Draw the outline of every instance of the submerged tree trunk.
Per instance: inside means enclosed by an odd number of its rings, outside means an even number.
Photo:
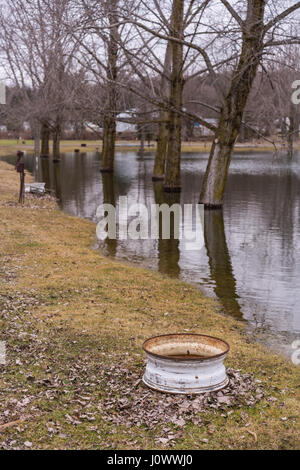
[[[169,114],[165,109],[160,112],[160,121],[158,134],[157,141],[157,148],[155,156],[153,176],[153,181],[164,180],[166,155],[168,142],[168,120]],[[164,100],[169,100],[170,94],[170,72],[172,57],[172,43],[168,42],[166,51],[164,67],[163,73],[161,81],[161,95]]]
[[[294,153],[294,143],[296,139],[297,135],[296,128],[296,111],[295,107],[296,106],[291,103],[290,107],[289,120],[289,124],[287,132],[288,155],[289,158],[292,158]]]
[[[116,125],[115,116],[108,112],[108,115],[104,119],[103,143],[102,157],[101,172],[113,172],[114,170],[115,143],[116,135]]]
[[[288,157],[292,158],[294,153],[294,136],[293,138],[294,127],[293,123],[290,123],[288,135]]]
[[[61,131],[61,127],[59,123],[57,123],[54,130],[53,137],[53,158],[54,160],[58,160],[60,157],[60,149]]]
[[[143,156],[144,155],[145,147],[145,131],[142,125],[140,132],[141,134],[140,146],[139,153],[139,155]]]
[[[236,140],[241,127],[243,115],[246,105],[261,59],[263,49],[265,1],[257,0],[250,0],[248,3],[247,17],[244,25],[242,49],[238,65],[233,75],[231,86],[228,95],[224,98],[221,113],[219,124],[215,134],[215,138],[211,150],[209,160],[204,179],[200,197],[200,203],[203,203],[207,209],[211,208],[213,209],[222,207],[228,172]]]
[[[162,112],[160,115],[160,119],[166,121],[159,124],[159,130],[157,140],[157,148],[156,152],[155,157],[154,167],[152,180],[155,181],[164,180],[165,170],[166,155],[168,146],[168,127],[167,122],[169,115],[167,112]]]
[[[228,171],[231,160],[235,142],[238,132],[231,123],[220,122],[220,124],[211,148],[209,160],[203,183],[202,190],[200,197],[200,203],[204,204],[206,208],[221,208],[223,204],[223,200],[227,179]]]
[[[168,144],[164,190],[168,192],[179,192],[181,189],[180,165],[181,161],[181,116],[176,110],[181,111],[182,107],[183,77],[183,45],[172,40],[172,69],[170,85],[170,104],[168,129],[169,133]],[[184,4],[184,0],[174,0],[172,15],[172,36],[183,40],[183,26]]]
[[[40,155],[41,141],[40,143],[41,137],[41,133],[40,124],[37,122],[36,121],[33,125],[33,129],[34,145],[34,156],[37,157]]]
[[[49,156],[50,152],[49,147],[50,134],[50,130],[49,126],[47,122],[43,122],[41,126],[41,155],[44,156]]]
[[[117,96],[116,82],[117,76],[117,69],[118,47],[117,41],[118,37],[118,29],[116,12],[118,3],[118,0],[111,0],[109,7],[110,9],[109,20],[110,26],[110,33],[108,47],[108,59],[106,75],[107,75],[108,97],[107,107],[105,112],[103,128],[103,140],[102,159],[101,172],[114,172],[115,143],[116,137],[116,118]]]

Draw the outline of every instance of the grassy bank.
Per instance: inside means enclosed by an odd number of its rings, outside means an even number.
[[[75,149],[79,149],[83,152],[94,152],[98,149],[101,150],[102,146],[102,141],[61,141],[61,153],[69,153],[74,152]],[[33,141],[27,140],[25,144],[19,142],[15,140],[6,140],[2,139],[0,142],[0,156],[14,154],[19,150],[23,150],[29,152],[33,152]],[[254,142],[236,145],[236,152],[274,152],[274,146],[263,141]],[[209,142],[205,143],[201,142],[183,142],[182,147],[182,152],[195,152],[206,153],[210,151],[211,143]],[[117,141],[117,151],[123,151],[138,150],[140,146],[139,141],[130,141],[126,142],[122,141]],[[156,143],[152,141],[150,149],[145,144],[145,151],[153,151],[156,147]],[[296,150],[300,150],[300,142],[294,146]],[[81,144],[85,144],[87,147],[81,147]]]
[[[243,324],[222,315],[220,304],[204,296],[190,285],[104,257],[97,251],[93,250],[95,227],[91,222],[68,216],[59,211],[51,198],[27,198],[23,208],[17,204],[18,176],[9,164],[0,162],[0,258],[0,341],[6,341],[7,363],[0,366],[0,448],[56,449],[75,448],[106,449],[294,449],[299,447],[299,368],[251,341],[245,332]],[[209,334],[222,337],[230,343],[231,351],[226,363],[237,374],[249,374],[245,380],[252,383],[251,393],[244,391],[230,403],[214,406],[214,396],[207,396],[204,403],[187,398],[183,401],[146,390],[139,381],[144,369],[142,342],[151,335],[177,331]]]

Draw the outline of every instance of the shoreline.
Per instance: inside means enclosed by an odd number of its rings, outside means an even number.
[[[253,343],[259,343],[266,347],[269,350],[284,357],[285,359],[290,360],[291,355],[293,351],[290,347],[289,350],[285,344],[284,339],[280,340],[284,342],[282,344],[275,346],[275,344],[278,339],[277,333],[273,334],[270,330],[266,335],[266,332],[258,330],[258,331],[253,330],[253,325],[242,317],[238,320],[245,323],[243,324],[247,325],[247,334],[253,337]],[[205,286],[199,286],[198,283],[195,283],[191,280],[185,280],[178,278],[181,282],[188,283],[197,289],[204,296],[217,302],[220,302],[216,294],[212,293],[211,294],[205,291]],[[111,259],[117,260],[117,262],[124,263],[133,268],[140,268],[139,263],[129,259],[120,259],[113,257]],[[141,267],[152,272],[159,272],[154,268],[147,265],[147,263],[142,263]],[[233,317],[233,316],[224,310],[224,306],[220,313],[226,317],[228,316]],[[92,221],[93,225],[96,223],[89,218],[85,219],[84,217],[76,216],[74,218],[80,218],[83,220]],[[26,172],[29,177],[28,181],[33,180],[33,176],[30,172]],[[110,256],[102,253],[104,257],[110,258]],[[97,249],[102,249],[98,247]],[[27,183],[27,177],[26,180]]]
[[[283,345],[275,347],[275,343],[278,337],[270,331],[266,334],[265,332],[257,331],[253,330],[253,325],[246,320],[242,316],[239,321],[243,322],[247,327],[248,334],[252,336],[252,338],[258,338],[253,340],[253,342],[261,343],[263,345],[270,351],[280,355],[289,360],[293,351],[291,349],[287,350],[287,348]],[[178,280],[186,283],[194,287],[204,296],[217,302],[220,302],[216,294],[211,294],[205,291],[205,286],[199,286],[198,283],[195,283],[191,280],[184,280],[180,278]],[[124,263],[133,268],[140,268],[139,263],[129,259],[120,259],[113,257],[111,259],[118,261],[116,262]],[[154,268],[152,268],[145,263],[142,263],[141,267],[154,273],[159,272]],[[33,175],[27,171],[27,175],[26,182],[34,179]],[[76,216],[74,218],[79,218],[83,220],[92,221],[93,225],[96,223],[89,218],[85,219],[84,217]],[[227,317],[228,313],[225,311],[223,306],[221,314]],[[111,257],[102,253],[107,259]],[[265,336],[269,341],[263,341]],[[231,318],[232,316],[230,313],[229,315]],[[97,249],[102,249],[98,247]]]
[[[61,146],[61,153],[71,153],[77,148],[83,153],[90,152],[94,152],[98,149],[101,150],[102,146],[102,141],[84,141],[62,141]],[[0,156],[13,155],[19,150],[31,152],[34,150],[33,141],[27,140],[25,144],[19,143],[14,140],[8,140],[0,139]],[[238,144],[235,147],[235,153],[244,152],[269,152],[274,153],[275,151],[274,147],[261,142],[252,143]],[[211,143],[191,142],[192,143],[183,142],[182,147],[182,153],[209,153],[211,147]],[[116,147],[116,151],[128,151],[132,150],[137,151],[140,146],[139,142],[133,141],[126,143],[126,141],[117,141]],[[156,144],[151,141],[151,147],[145,146],[145,154],[152,152],[156,149]],[[298,142],[295,146],[295,151],[300,151],[300,143]],[[85,144],[87,147],[81,147],[81,143]]]
[[[296,395],[300,369],[278,355],[250,341],[243,324],[221,314],[221,307],[217,301],[206,297],[190,284],[164,277],[158,273],[107,258],[92,248],[95,228],[93,222],[69,216],[61,212],[52,198],[27,197],[24,207],[17,205],[18,176],[11,165],[0,161],[1,274],[0,304],[2,308],[0,340],[8,341],[8,365],[1,368],[2,383],[0,387],[2,413],[0,411],[0,442],[5,442],[4,449],[12,439],[17,447],[26,448],[25,442],[30,442],[33,448],[78,448],[163,449],[210,449],[229,448],[240,449],[297,449],[299,436],[295,418],[299,413],[299,402]],[[175,433],[177,437],[167,442],[159,441],[164,433],[159,422],[152,430],[143,425],[133,428],[133,437],[120,418],[123,412],[114,402],[123,386],[121,382],[114,387],[103,372],[107,368],[113,371],[114,378],[123,371],[141,378],[144,368],[141,346],[144,340],[157,334],[187,331],[222,337],[231,344],[231,352],[226,362],[226,366],[254,376],[264,390],[262,398],[253,405],[234,406],[224,410],[207,410],[198,416],[203,425],[197,425],[188,420]],[[113,421],[106,417],[103,403],[109,388],[112,401],[110,411]],[[27,395],[30,399],[20,410],[12,404],[15,399],[23,403]],[[18,424],[19,432],[14,425],[1,430],[1,426],[17,421],[24,417],[24,422]],[[151,393],[151,400],[159,406],[162,394]],[[87,391],[84,384],[89,382],[98,384]],[[49,428],[56,428],[58,422],[57,432],[49,432]],[[175,423],[167,425],[172,431]]]
[[[269,350],[284,357],[285,359],[289,359],[293,351],[291,348],[291,339],[289,345],[289,347],[286,338],[281,338],[282,344],[276,340],[279,338],[270,331],[266,333],[259,330],[251,333],[253,325],[243,318],[241,318],[241,321],[245,321],[248,327],[249,334],[257,339],[253,340],[253,342],[257,342],[262,344]],[[200,286],[195,283],[191,280],[187,280],[179,279],[183,282],[186,282],[192,285],[208,298],[219,301],[216,295],[205,292],[205,286]],[[133,260],[124,260],[115,258],[122,263],[126,263],[130,266],[134,268],[139,267],[139,264]],[[157,272],[156,269],[153,269],[144,262],[143,268],[152,272]],[[226,317],[229,314],[224,311],[222,314]],[[267,339],[264,342],[264,336]],[[11,153],[10,157],[15,154]],[[82,219],[85,220],[92,220],[90,219]],[[29,172],[28,174],[33,177]],[[0,159],[1,157],[1,151],[0,153]],[[274,344],[277,342],[277,345]],[[26,180],[27,183],[27,177]]]

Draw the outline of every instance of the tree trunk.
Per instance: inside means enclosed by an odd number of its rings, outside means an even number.
[[[159,129],[157,139],[157,146],[154,163],[154,167],[152,180],[155,181],[164,180],[165,176],[165,170],[166,156],[168,145],[168,129],[167,122],[161,122],[159,125]],[[169,114],[165,112],[160,114],[160,119],[168,121]]]
[[[291,158],[293,157],[294,151],[294,139],[293,137],[294,127],[291,123],[289,127],[288,140],[288,157]]]
[[[245,23],[243,34],[242,49],[238,65],[233,75],[231,86],[228,94],[223,101],[219,124],[215,134],[215,138],[211,150],[209,160],[204,179],[200,196],[200,203],[204,204],[206,209],[212,209],[222,207],[228,172],[236,140],[241,127],[243,115],[261,59],[263,49],[264,29],[264,22],[265,2],[260,0],[248,0],[248,6],[247,17]]]
[[[160,112],[160,117],[161,121],[159,125],[159,130],[157,140],[157,147],[154,164],[153,181],[164,180],[165,168],[166,155],[168,143],[168,123],[167,123],[169,115],[165,109]],[[168,42],[166,51],[164,67],[163,73],[161,81],[161,95],[165,100],[169,100],[170,96],[170,72],[172,57],[172,43]]]
[[[183,45],[173,41],[172,44],[172,68],[170,88],[170,105],[168,129],[169,133],[165,180],[164,186],[164,190],[168,192],[180,192],[181,188],[181,177],[180,173],[181,153],[181,115],[176,110],[181,111],[182,107],[183,77]],[[184,0],[174,0],[173,4],[172,19],[172,36],[183,40],[183,26],[184,4]]]
[[[217,209],[222,207],[223,203],[223,198],[227,180],[228,171],[234,147],[235,139],[230,138],[233,133],[232,125],[228,131],[228,135],[224,136],[224,138],[216,138],[212,145],[208,165],[204,179],[200,199],[200,203],[204,204],[206,209],[213,208]],[[219,128],[220,132],[224,131],[221,126]]]
[[[55,129],[53,135],[53,159],[55,160],[59,160],[60,156],[60,149],[61,131],[61,127],[59,123],[57,125],[56,123]]]
[[[34,156],[37,157],[40,155],[40,147],[41,131],[40,126],[38,122],[35,122],[33,125],[34,143]]]
[[[240,130],[238,138],[238,142],[242,143],[246,142],[246,126],[243,124],[242,123]]]
[[[168,146],[168,124],[167,122],[169,115],[166,111],[160,113],[160,119],[166,121],[159,124],[159,131],[157,139],[157,148],[155,156],[154,168],[152,180],[155,181],[164,180],[165,168],[166,155]]]
[[[44,156],[49,156],[50,152],[49,147],[50,134],[50,130],[49,126],[47,122],[43,122],[41,128],[41,155]]]
[[[142,126],[140,131],[141,141],[140,139],[140,144],[139,155],[144,156],[145,146],[145,131],[143,126]]]
[[[109,111],[108,114],[104,119],[103,147],[102,154],[102,159],[101,172],[113,172],[114,170],[115,143],[116,135],[116,124],[115,117]]]
[[[109,17],[110,28],[108,48],[108,59],[106,75],[107,75],[108,97],[108,101],[104,119],[103,134],[103,142],[102,157],[101,172],[113,172],[114,170],[115,144],[116,136],[116,118],[117,96],[116,82],[117,76],[117,70],[118,48],[117,42],[118,36],[118,25],[117,27],[118,20],[116,14],[118,4],[118,0],[111,0],[109,6],[110,10]]]
[[[296,114],[295,105],[291,104],[290,108],[289,123],[287,134],[288,152],[288,157],[292,159],[294,152],[294,143],[296,136]]]

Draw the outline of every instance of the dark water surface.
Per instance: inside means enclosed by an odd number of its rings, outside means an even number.
[[[300,153],[296,154],[291,163],[284,157],[276,157],[269,153],[242,153],[235,155],[231,167],[223,212],[213,211],[205,214],[205,247],[200,251],[185,251],[182,241],[174,240],[120,241],[108,240],[101,247],[108,255],[127,260],[193,283],[210,295],[216,296],[223,306],[224,312],[247,322],[252,334],[260,341],[288,354],[291,354],[291,343],[300,337]],[[69,214],[94,220],[97,207],[105,201],[117,205],[119,196],[128,196],[129,203],[139,202],[148,205],[166,202],[197,203],[203,175],[207,160],[207,154],[184,154],[182,165],[182,196],[164,195],[161,183],[152,183],[151,176],[153,164],[153,155],[138,156],[135,151],[117,152],[115,177],[100,174],[100,154],[63,155],[60,163],[54,164],[46,159],[37,160],[30,156],[26,156],[26,168],[35,174],[37,181],[46,182],[49,189],[53,190],[61,202],[62,210]]]

